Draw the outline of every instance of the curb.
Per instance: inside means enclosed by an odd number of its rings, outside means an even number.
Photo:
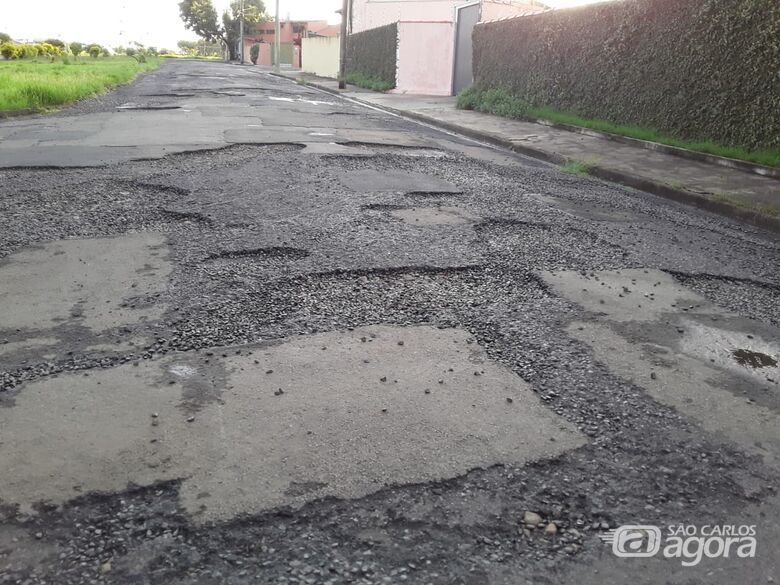
[[[766,215],[721,201],[716,201],[690,191],[674,188],[668,185],[605,167],[596,165],[588,167],[588,174],[596,178],[616,183],[689,205],[780,234],[780,217]],[[393,108],[384,105],[380,106],[353,96],[348,97],[352,100],[406,118],[414,120],[525,155],[557,165],[563,165],[576,161],[562,155],[545,151],[509,141],[486,132],[477,131],[421,114]],[[341,92],[315,82],[305,81],[307,85],[333,95],[343,95]],[[299,78],[282,74],[271,73],[272,75],[299,83]]]
[[[738,159],[726,157],[690,150],[683,148],[605,132],[584,127],[530,117],[523,120],[551,128],[613,141],[631,145],[636,147],[663,153],[683,158],[730,168],[757,175],[780,180],[780,168],[771,167]]]
[[[26,109],[17,110],[9,111],[0,111],[0,119],[8,119],[23,116],[27,116],[42,113],[41,110],[32,109],[31,107]]]

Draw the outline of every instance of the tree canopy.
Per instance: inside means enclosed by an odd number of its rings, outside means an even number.
[[[224,12],[221,21],[211,0],[182,0],[179,4],[180,13],[186,27],[202,38],[210,42],[221,41],[227,45],[231,59],[235,59],[242,11],[242,0],[233,0],[230,5],[230,10]],[[267,17],[263,0],[243,0],[243,16],[245,24],[254,24],[266,21]]]
[[[209,41],[226,40],[224,30],[218,20],[217,12],[211,0],[182,0],[179,4],[180,13],[186,27],[194,32],[202,38]]]

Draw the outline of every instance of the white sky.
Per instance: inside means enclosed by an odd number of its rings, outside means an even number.
[[[48,37],[59,38],[66,41],[95,42],[108,47],[124,46],[133,41],[159,48],[176,49],[176,41],[183,39],[196,39],[195,35],[185,29],[179,16],[178,0],[34,0],[33,5],[15,0],[0,0],[0,30],[19,40],[41,40]],[[341,0],[280,0],[280,13],[283,18],[301,19],[339,21],[335,11],[341,7]],[[563,7],[594,2],[599,0],[547,0],[548,5]],[[230,4],[230,0],[213,0],[219,13]],[[266,9],[271,13],[275,8],[275,0],[266,0]]]

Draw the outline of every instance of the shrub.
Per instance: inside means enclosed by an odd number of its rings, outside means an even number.
[[[88,53],[93,59],[97,59],[105,50],[99,45],[95,44],[91,44],[86,49]]]
[[[380,92],[384,92],[394,88],[394,84],[372,76],[368,76],[361,73],[352,72],[347,74],[346,80],[350,84],[367,89]]]
[[[38,51],[40,55],[48,56],[52,58],[58,56],[62,54],[62,50],[58,46],[52,45],[47,42],[38,45]]]
[[[82,43],[76,42],[72,42],[69,46],[72,54],[77,58],[84,50],[84,46]]]
[[[256,65],[259,57],[260,45],[256,43],[252,45],[251,44],[250,53],[250,59],[253,65]]]
[[[18,59],[22,58],[24,51],[21,46],[10,42],[4,42],[0,47],[0,53],[4,58],[9,60]]]
[[[126,55],[130,57],[134,57],[135,56],[137,52],[135,48],[131,47],[127,47],[124,51]]]
[[[24,54],[24,58],[33,59],[37,57],[39,53],[39,49],[37,45],[24,45],[23,48]]]

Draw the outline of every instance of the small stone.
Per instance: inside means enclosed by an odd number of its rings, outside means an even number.
[[[193,416],[191,416],[186,419],[188,423],[189,422],[193,422],[195,419],[195,417]]]
[[[399,346],[403,346],[404,345],[404,341],[400,340],[402,341],[398,341],[398,344]]]
[[[100,567],[100,572],[101,574],[105,574],[109,573],[112,569],[112,565],[110,561],[103,563]]]
[[[551,536],[557,534],[558,529],[555,523],[550,523],[545,527],[544,531],[545,535],[547,535]]]
[[[35,536],[36,539],[42,539],[43,537],[43,533],[41,532],[36,532],[34,536]]]
[[[387,413],[388,409],[387,408],[383,408],[382,411],[383,413]]]
[[[274,372],[272,371],[274,370],[270,369],[266,371],[266,374],[271,374]]]
[[[530,527],[535,527],[542,522],[542,517],[537,513],[530,511],[525,511],[523,519],[524,524]]]
[[[427,387],[424,391],[425,394],[429,394],[431,393],[430,389],[427,389]]]
[[[650,379],[656,380],[657,378],[657,376],[655,372],[651,372],[650,377],[652,378]]]
[[[511,397],[507,397],[506,400],[507,403],[511,404],[513,403],[513,399]]]
[[[385,382],[387,381],[387,377],[385,376],[384,376],[380,378],[380,382]]]

